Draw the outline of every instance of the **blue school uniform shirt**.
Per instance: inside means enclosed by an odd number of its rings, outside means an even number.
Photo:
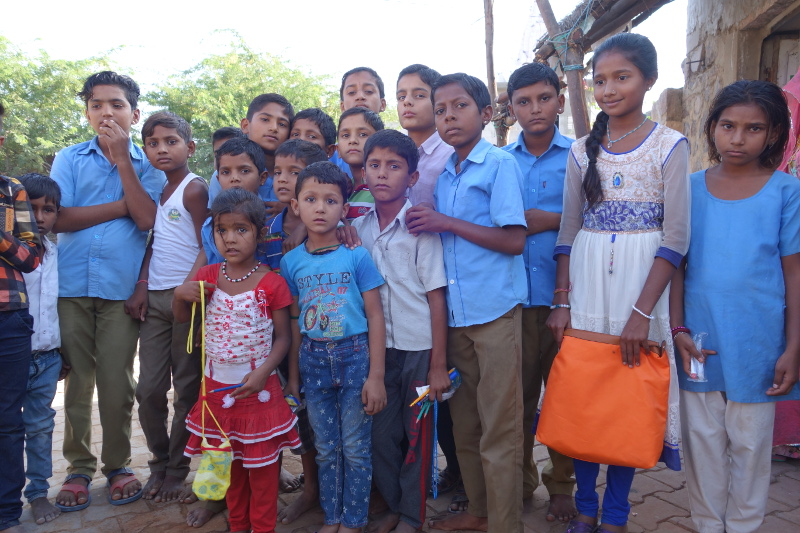
[[[272,218],[265,221],[265,226],[268,230],[264,240],[259,243],[256,253],[256,258],[276,272],[280,274],[280,263],[282,256],[282,241],[288,236],[283,233],[283,219],[287,209]],[[208,216],[201,229],[201,238],[208,265],[224,262],[224,258],[217,248],[215,243],[213,229],[212,218]]]
[[[342,245],[330,253],[310,254],[303,244],[286,254],[281,262],[281,270],[292,294],[298,296],[300,311],[299,322],[301,333],[314,340],[338,340],[367,332],[367,323],[362,293],[381,286],[384,282],[368,251],[361,247],[351,250]]]
[[[261,199],[266,202],[268,201],[272,202],[277,201],[277,197],[274,192],[273,187],[273,177],[269,174],[264,184],[259,187],[258,194]],[[222,191],[220,182],[218,178],[218,172],[214,171],[209,183],[209,199],[208,206],[210,210],[214,198]]]
[[[539,157],[530,153],[524,142],[524,133],[520,133],[517,141],[502,149],[514,156],[520,168],[523,178],[523,201],[524,209],[537,209],[561,214],[563,205],[563,190],[569,151],[574,140],[563,136],[554,125],[555,133],[547,150]],[[526,269],[529,295],[527,307],[551,305],[555,288],[556,262],[553,257],[559,229],[554,229],[527,236],[523,257]]]
[[[518,304],[526,304],[528,295],[524,261],[521,255],[516,256],[489,250],[449,232],[441,232],[447,282],[448,324],[453,328],[487,323],[500,317]],[[451,156],[438,180],[434,194],[438,211],[446,215],[489,227],[519,226],[526,227],[522,198],[522,174],[513,156],[481,139],[462,163],[460,172],[456,174],[457,154]]]
[[[344,161],[340,156],[337,149],[329,159],[329,161],[335,164],[352,179],[353,178],[351,170],[349,164]]]
[[[139,230],[131,217],[123,217],[77,231],[60,233],[58,237],[59,267],[59,297],[95,297],[111,300],[126,300],[133,291],[144,254],[148,232]],[[123,190],[117,166],[110,163],[103,154],[96,137],[90,140],[61,150],[54,160],[50,175],[58,184],[62,192],[61,207],[93,206],[123,199]],[[144,189],[154,202],[158,202],[166,180],[165,174],[151,165],[140,148],[130,141],[129,150],[134,169]]]
[[[775,363],[785,349],[785,291],[781,257],[800,253],[800,180],[783,172],[775,172],[758,193],[746,199],[730,201],[716,198],[707,190],[704,170],[691,175],[692,198],[691,219],[691,240],[688,253],[684,295],[685,325],[695,334],[702,332],[709,333],[702,347],[719,352],[706,358],[705,373],[708,381],[704,383],[689,382],[679,363],[678,372],[680,389],[696,392],[725,391],[728,400],[743,403],[767,402],[790,399],[800,399],[800,387],[796,386],[787,396],[772,397],[764,394],[773,384]]]

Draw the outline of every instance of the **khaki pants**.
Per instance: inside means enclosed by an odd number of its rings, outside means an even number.
[[[558,350],[556,343],[546,323],[551,311],[548,306],[522,308],[522,381],[524,404],[523,427],[524,440],[523,471],[523,498],[530,498],[539,483],[538,473],[533,458],[534,435],[531,430],[534,422],[540,397],[542,382],[546,384],[550,370]],[[542,481],[551,496],[561,494],[571,496],[575,485],[573,460],[548,446],[549,459],[542,471]]]
[[[97,468],[97,459],[91,450],[93,394],[96,385],[102,434],[101,458],[103,474],[130,464],[131,446],[131,423],[135,384],[133,376],[133,360],[135,355],[139,324],[124,312],[124,302],[90,297],[75,298],[59,298],[58,307],[62,340],[62,354],[72,368],[66,380],[65,391],[65,427],[63,453],[70,465],[68,472],[93,476]]]
[[[523,444],[522,427],[523,405],[521,378],[521,306],[518,305],[502,316],[486,324],[448,329],[448,363],[457,368],[463,379],[462,385],[450,401],[458,457],[466,492],[470,501],[469,514],[479,517],[488,517],[489,532],[522,533],[522,468]]]
[[[189,435],[185,423],[186,416],[198,398],[201,379],[201,347],[195,347],[190,355],[186,350],[190,322],[180,323],[175,322],[171,307],[174,289],[148,291],[148,309],[145,321],[141,324],[139,352],[140,372],[136,390],[139,418],[152,457],[149,462],[151,472],[164,472],[168,475],[184,478],[188,475],[190,459],[183,454]],[[172,385],[173,389],[173,403],[174,413],[169,433],[167,427],[168,414],[167,393]]]

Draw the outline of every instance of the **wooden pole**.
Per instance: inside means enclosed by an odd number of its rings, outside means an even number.
[[[493,124],[495,128],[497,141],[496,142],[497,146],[505,146],[507,143],[507,127],[505,123],[503,115],[498,108],[497,97],[497,91],[493,58],[493,32],[494,28],[493,13],[493,0],[484,0],[486,61],[487,67],[487,82],[490,98],[493,108]]]
[[[583,69],[578,70],[569,70],[565,71],[576,138],[582,137],[588,134],[590,130],[583,85]],[[555,47],[563,65],[582,65],[584,57],[583,50],[572,41],[571,36],[567,36],[568,45],[566,51],[559,44]],[[551,40],[560,34],[559,26],[551,7],[549,0],[535,0]]]

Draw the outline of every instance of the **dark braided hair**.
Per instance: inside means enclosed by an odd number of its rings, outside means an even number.
[[[648,38],[638,34],[628,33],[620,33],[606,40],[596,51],[592,59],[592,65],[593,71],[597,60],[603,55],[613,51],[621,54],[639,70],[645,79],[657,78],[657,54],[655,48]],[[603,200],[603,193],[599,174],[596,164],[602,138],[606,132],[609,117],[605,112],[601,111],[596,118],[585,145],[588,163],[582,186],[589,209]]]

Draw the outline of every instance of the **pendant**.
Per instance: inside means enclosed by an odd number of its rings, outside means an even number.
[[[618,189],[623,187],[624,183],[624,180],[622,175],[618,172],[616,172],[613,177],[612,182],[613,187]]]

